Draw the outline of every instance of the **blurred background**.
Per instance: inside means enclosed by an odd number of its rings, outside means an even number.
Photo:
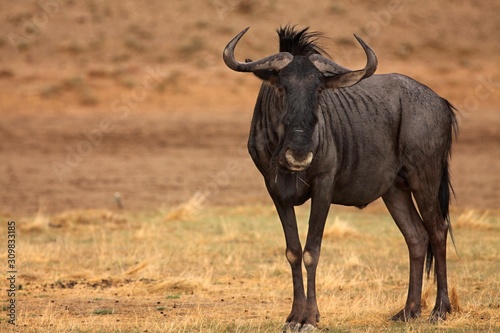
[[[261,83],[253,75],[233,72],[226,68],[221,59],[222,49],[233,36],[247,26],[252,26],[238,46],[236,54],[239,59],[263,57],[277,51],[276,27],[290,23],[324,32],[327,37],[320,41],[332,58],[340,64],[354,69],[364,66],[365,56],[352,34],[357,33],[378,53],[380,73],[401,72],[429,86],[459,109],[460,134],[452,156],[452,177],[457,196],[455,207],[500,209],[500,113],[500,39],[500,1],[424,1],[321,0],[313,2],[298,1],[198,0],[172,1],[24,0],[0,3],[0,188],[0,213],[11,216],[92,208],[147,210],[170,206],[195,199],[210,205],[239,205],[270,202],[260,175],[249,158],[245,146],[254,103]]]

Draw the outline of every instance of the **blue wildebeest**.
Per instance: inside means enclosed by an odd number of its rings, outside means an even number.
[[[317,42],[320,34],[287,26],[277,30],[280,42],[279,53],[254,61],[237,62],[234,55],[235,46],[248,29],[243,30],[231,40],[224,50],[223,59],[230,69],[241,72],[252,72],[263,81],[255,106],[247,148],[255,164],[262,174],[281,221],[286,239],[286,257],[291,267],[293,282],[293,300],[291,312],[286,321],[286,328],[304,331],[316,327],[320,317],[316,301],[315,280],[325,222],[331,204],[362,207],[381,197],[405,239],[409,250],[410,266],[408,295],[405,307],[391,318],[404,321],[420,316],[422,284],[425,260],[428,275],[434,258],[437,283],[436,303],[431,313],[431,320],[444,319],[451,309],[447,285],[446,254],[447,235],[450,227],[448,211],[450,194],[448,163],[456,121],[452,105],[427,87],[406,76],[398,74],[373,75],[377,66],[377,58],[372,49],[360,38],[355,36],[367,55],[367,64],[362,70],[349,70],[327,58]],[[311,209],[306,243],[303,249],[299,238],[294,207],[302,204],[311,198]],[[302,272],[302,261],[307,271],[307,289],[305,293]]]

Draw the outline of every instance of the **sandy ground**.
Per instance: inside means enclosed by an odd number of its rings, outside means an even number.
[[[208,204],[225,205],[269,202],[262,180],[246,152],[245,146],[253,105],[260,84],[254,76],[229,71],[221,61],[221,51],[230,38],[248,24],[252,26],[237,53],[240,58],[263,56],[276,51],[276,38],[273,31],[279,24],[294,23],[325,31],[330,38],[322,42],[338,62],[353,68],[363,66],[364,57],[351,32],[360,33],[379,55],[379,72],[403,72],[428,85],[461,109],[459,139],[454,146],[452,167],[458,207],[498,209],[500,200],[500,135],[499,130],[500,74],[497,54],[500,48],[495,31],[499,31],[496,3],[478,5],[470,2],[448,6],[431,2],[426,6],[404,2],[395,7],[365,1],[330,3],[322,2],[298,12],[281,3],[268,3],[257,6],[247,1],[185,2],[153,2],[145,7],[126,2],[118,6],[90,1],[84,4],[69,1],[50,8],[30,1],[20,1],[13,5],[1,5],[0,28],[7,33],[0,40],[0,187],[0,212],[10,216],[90,208],[117,208],[114,193],[119,191],[124,208],[132,210],[148,210],[174,205],[187,200],[200,191],[210,191]]]
[[[246,0],[115,2],[103,1],[22,0],[0,3],[0,214],[6,219],[38,221],[30,217],[40,212],[42,217],[73,210],[101,209],[117,213],[116,192],[127,214],[151,212],[198,198],[197,193],[209,193],[205,205],[250,205],[270,202],[261,177],[247,154],[245,146],[254,102],[258,92],[259,81],[251,75],[231,72],[222,63],[221,52],[230,38],[247,26],[252,26],[236,52],[238,59],[262,57],[276,52],[275,28],[290,23],[323,31],[331,38],[322,41],[333,59],[346,67],[358,68],[364,65],[364,54],[351,35],[356,32],[374,49],[379,58],[379,73],[398,72],[406,74],[426,84],[459,108],[460,134],[453,147],[452,178],[457,198],[453,207],[486,210],[500,210],[500,41],[499,1],[374,1],[370,0],[266,1],[255,2]],[[185,296],[180,307],[177,299],[158,298],[161,291],[130,296],[125,290],[143,288],[146,282],[138,279],[117,283],[98,279],[73,285],[68,281],[45,283],[53,276],[51,272],[39,277],[20,275],[20,282],[27,288],[19,301],[21,310],[41,316],[40,328],[55,323],[50,313],[60,313],[74,319],[91,320],[89,327],[99,328],[99,319],[80,314],[95,308],[115,308],[117,323],[140,317],[156,322],[169,316],[199,315],[190,304],[212,304],[227,319],[242,311],[256,320],[283,318],[289,302],[280,298],[268,315],[269,304],[257,304],[255,298],[237,299],[229,295]],[[494,263],[498,262],[494,255],[484,255],[482,248],[474,251]],[[485,320],[482,304],[475,320]],[[56,330],[66,331],[65,321],[61,319]],[[383,209],[383,203],[375,202],[371,207]],[[25,240],[36,239],[34,230]],[[95,268],[89,275],[102,276]],[[499,306],[495,299],[488,307]],[[48,232],[61,232],[48,226]],[[225,288],[211,287],[216,292]],[[242,292],[256,292],[251,288]]]
[[[0,176],[2,209],[4,213],[18,214],[95,208],[116,208],[114,193],[119,191],[124,208],[134,210],[149,210],[178,204],[189,199],[198,192],[209,193],[208,204],[238,205],[270,202],[261,177],[247,154],[245,146],[250,118],[250,110],[219,113],[209,110],[187,110],[166,113],[159,111],[143,113],[131,113],[126,119],[113,122],[108,133],[97,130],[100,122],[110,118],[105,114],[81,114],[38,116],[11,114],[3,119],[0,137],[3,161]],[[497,112],[484,110],[476,117],[462,122],[459,139],[454,146],[452,161],[452,175],[457,198],[454,206],[487,209],[499,208],[500,194],[497,187],[500,182],[500,135],[494,125],[490,129],[482,124],[496,124],[498,117]]]

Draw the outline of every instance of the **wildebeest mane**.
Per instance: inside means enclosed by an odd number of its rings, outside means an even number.
[[[314,54],[328,55],[324,49],[318,44],[318,39],[324,35],[320,32],[315,32],[309,31],[309,26],[300,30],[296,30],[294,26],[286,25],[285,27],[281,27],[276,30],[279,37],[279,52],[288,52],[295,56],[308,56]]]

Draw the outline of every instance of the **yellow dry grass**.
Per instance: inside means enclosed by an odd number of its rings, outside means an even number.
[[[139,213],[102,211],[79,211],[50,216],[40,215],[19,221],[17,232],[19,255],[17,307],[18,332],[278,332],[288,313],[291,301],[291,280],[288,265],[284,256],[284,241],[280,224],[271,206],[224,208],[207,207],[186,219],[165,218],[170,212]],[[500,249],[498,242],[500,218],[492,213],[483,221],[493,228],[456,228],[455,236],[460,255],[459,260],[450,247],[449,262],[450,295],[455,312],[447,320],[436,325],[426,322],[435,298],[435,286],[431,280],[425,283],[423,298],[423,317],[406,324],[389,322],[388,318],[404,304],[407,287],[407,252],[403,239],[387,214],[363,212],[347,209],[335,209],[331,215],[326,230],[317,282],[321,317],[320,330],[327,332],[473,332],[494,332],[500,329],[499,271]],[[303,235],[306,229],[307,207],[298,208],[299,225]],[[4,316],[0,319],[1,332],[8,332],[12,329]],[[6,255],[3,251],[0,261],[6,262]],[[3,233],[0,242],[6,244]]]
[[[168,221],[183,220],[183,221],[187,220],[191,220],[195,218],[199,211],[203,208],[203,204],[206,199],[206,196],[199,192],[196,192],[190,199],[174,208],[170,210],[166,213],[165,218]]]
[[[472,210],[467,210],[461,213],[456,220],[453,225],[455,228],[462,229],[472,229],[491,230],[495,228],[494,224],[489,223],[488,220],[489,212],[481,212],[470,209]]]
[[[334,238],[341,237],[360,237],[361,233],[354,228],[347,222],[343,220],[336,216],[330,228],[324,230],[324,239]]]

